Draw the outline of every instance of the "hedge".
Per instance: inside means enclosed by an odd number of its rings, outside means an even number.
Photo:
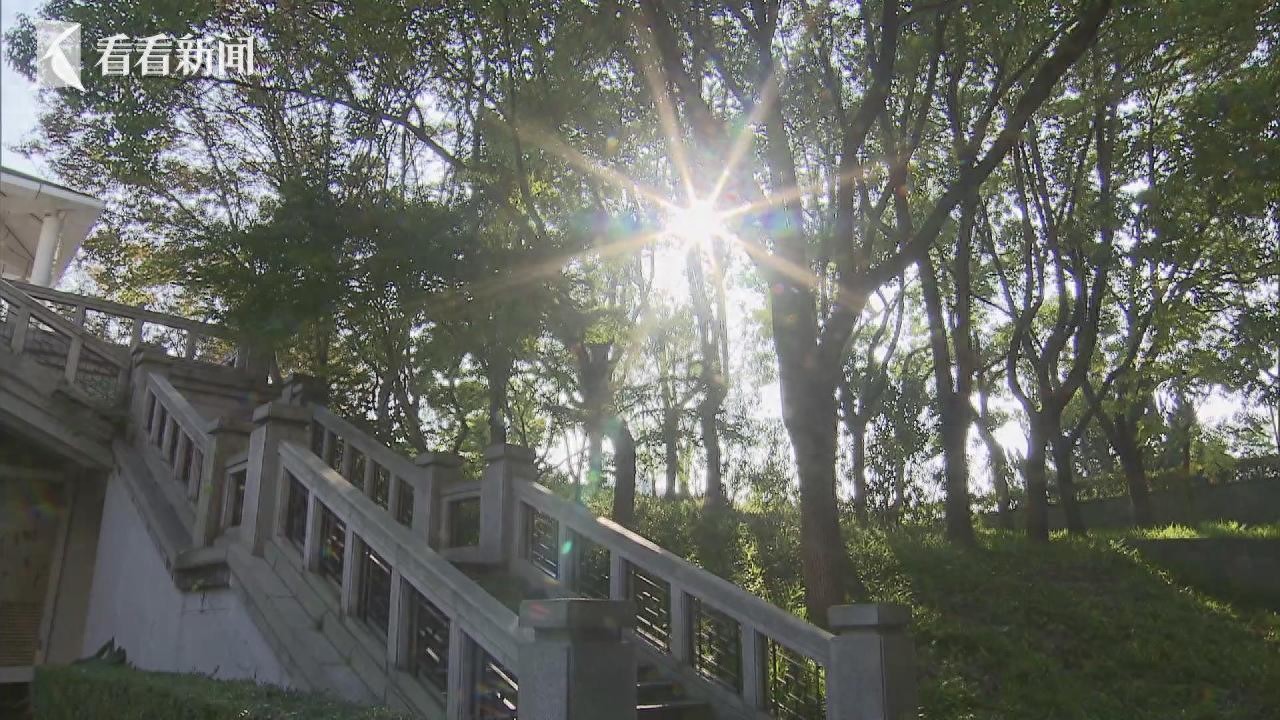
[[[351,705],[322,695],[285,690],[244,680],[222,681],[198,675],[148,672],[94,661],[66,666],[39,667],[33,686],[32,699],[35,720],[164,720],[169,718],[191,720],[397,720],[406,717],[384,708]]]

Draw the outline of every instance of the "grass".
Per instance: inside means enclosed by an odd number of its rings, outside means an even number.
[[[1126,535],[1147,539],[1233,538],[1280,540],[1280,524],[1262,525],[1247,525],[1235,522],[1222,522],[1205,522],[1195,526],[1179,525],[1171,525],[1163,527],[1124,531]]]
[[[1280,714],[1280,615],[1273,609],[1239,606],[1188,588],[1113,537],[1069,538],[1062,534],[1045,546],[1028,543],[1019,533],[981,530],[976,548],[954,548],[931,529],[913,528],[892,531],[871,529],[850,533],[849,546],[872,600],[908,603],[914,611],[913,631],[919,656],[922,719],[1153,720],[1187,719],[1274,720]],[[720,518],[697,509],[645,504],[641,509],[641,530],[656,541],[745,586],[777,604],[803,614],[794,512],[744,512]]]
[[[118,665],[89,662],[74,665],[41,667],[37,673],[32,695],[35,720],[166,720],[174,717],[189,720],[402,720],[405,716],[386,709],[355,706],[323,695],[295,692],[246,681],[220,681],[197,675],[145,672]]]
[[[854,541],[873,593],[880,599],[909,603],[915,611],[917,646],[921,653],[923,718],[1137,718],[1275,718],[1280,696],[1280,614],[1237,608],[1182,586],[1115,540],[1059,538],[1040,548],[1008,533],[983,534],[978,549],[956,549],[929,533],[866,534]]]

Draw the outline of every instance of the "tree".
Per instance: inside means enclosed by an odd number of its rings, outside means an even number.
[[[904,14],[894,0],[888,0],[874,18],[868,5],[786,16],[777,3],[728,4],[681,13],[662,2],[644,3],[633,20],[643,30],[634,53],[637,76],[657,78],[667,124],[684,120],[681,135],[740,163],[722,183],[759,211],[746,213],[736,228],[768,283],[784,419],[796,458],[800,484],[802,549],[809,618],[821,623],[829,606],[843,602],[856,584],[843,551],[835,493],[836,393],[844,351],[869,295],[925,255],[972,184],[982,182],[1002,160],[1033,111],[1049,97],[1058,80],[1093,41],[1109,11],[1110,2],[1089,3],[1057,29],[1028,26],[1026,8],[1000,7],[983,19],[1020,30],[993,34],[986,51],[1018,57],[1007,81],[988,88],[1003,99],[1021,91],[988,149],[933,197],[918,197],[922,222],[881,234],[877,222],[890,197],[902,198],[913,154],[924,136],[913,128],[929,115],[934,96],[927,89],[944,52],[942,27],[969,20],[944,11]],[[803,162],[820,162],[825,172],[812,180],[832,202],[820,204],[824,222],[817,227],[805,219]],[[751,118],[759,137],[758,155],[717,110],[724,96],[733,112]],[[787,116],[820,119],[820,137],[799,136]],[[864,157],[877,153],[888,162],[887,174],[859,172]],[[880,138],[880,147],[867,144],[878,122],[894,127],[893,138]],[[803,91],[788,93],[780,75],[785,63],[795,77]],[[1001,38],[1035,38],[1034,42],[998,47]],[[904,112],[887,113],[889,96],[900,99]],[[871,201],[872,182],[876,182],[885,201]],[[1053,48],[1041,63],[1035,62],[1048,46]]]

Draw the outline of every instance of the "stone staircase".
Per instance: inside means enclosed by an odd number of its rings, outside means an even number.
[[[65,380],[75,383],[85,351],[108,358],[115,380],[105,401],[116,412],[107,460],[150,535],[184,609],[196,596],[230,615],[192,633],[216,638],[219,627],[236,628],[241,646],[269,650],[240,673],[367,703],[379,703],[423,717],[462,720],[631,716],[655,720],[899,717],[912,706],[913,670],[905,616],[890,607],[848,606],[832,609],[832,632],[810,625],[537,484],[529,450],[505,444],[488,448],[478,480],[463,474],[461,457],[442,452],[406,457],[318,403],[313,381],[298,376],[266,388],[240,351],[230,363],[200,349],[219,329],[196,322],[182,329],[167,354],[135,345],[131,355],[93,338],[85,319],[88,309],[133,314],[129,339],[136,344],[156,315],[59,292],[35,302],[20,288],[0,282],[9,328],[30,328],[34,318],[81,349],[60,355]],[[43,361],[10,331],[10,348],[48,366],[58,353],[45,353]],[[220,672],[186,660],[169,669]],[[58,313],[48,303],[69,305],[70,313]]]

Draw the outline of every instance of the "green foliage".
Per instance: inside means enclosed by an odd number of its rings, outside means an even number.
[[[39,668],[33,687],[34,716],[39,720],[157,720],[171,718],[191,720],[398,720],[405,716],[383,708],[358,707],[317,694],[307,694],[244,681],[220,681],[197,675],[145,672],[122,666],[99,663],[83,663],[66,666],[47,666]]]

